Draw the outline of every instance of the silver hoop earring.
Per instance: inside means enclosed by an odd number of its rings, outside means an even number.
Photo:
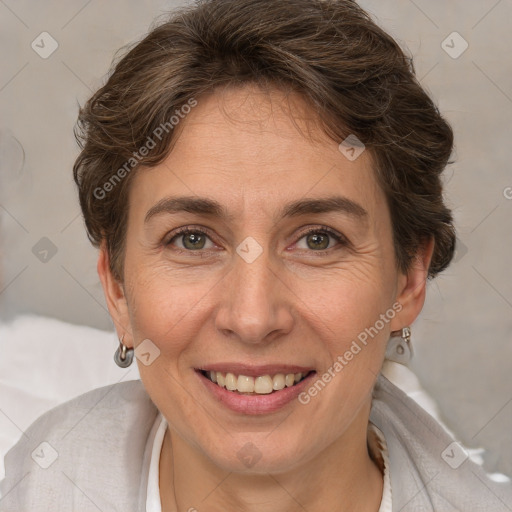
[[[123,344],[124,334],[119,341],[119,346],[116,351],[114,355],[114,360],[119,367],[124,368],[129,367],[132,363],[134,355],[134,348],[127,348],[127,346]]]
[[[385,359],[393,361],[404,365],[408,364],[413,355],[411,340],[411,329],[407,326],[400,330],[391,332],[391,336],[388,343],[385,356]]]

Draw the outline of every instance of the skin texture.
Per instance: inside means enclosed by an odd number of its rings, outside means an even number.
[[[264,92],[250,85],[202,96],[191,113],[178,125],[179,137],[168,158],[156,167],[138,171],[131,186],[123,284],[115,281],[109,271],[107,251],[102,247],[97,267],[118,334],[130,348],[149,338],[161,353],[148,367],[138,361],[141,378],[148,393],[169,423],[160,461],[160,482],[163,510],[254,511],[377,511],[382,493],[382,475],[367,453],[367,429],[372,389],[381,367],[390,332],[412,324],[424,304],[427,271],[434,243],[425,244],[407,275],[396,270],[390,217],[384,195],[375,179],[368,150],[352,162],[321,132],[303,99],[274,89]],[[253,364],[295,364],[315,368],[319,376],[350,348],[353,339],[399,301],[402,310],[305,406],[294,400],[276,412],[256,416],[233,412],[213,399],[193,369],[220,362],[243,362]],[[350,199],[368,211],[364,219],[338,212],[306,214],[295,218],[278,217],[283,204],[303,198],[324,198],[336,194]],[[186,212],[159,214],[144,222],[148,210],[167,196],[199,196],[216,200],[226,207],[233,218],[221,219]],[[203,227],[209,233],[200,250],[194,248],[189,235],[172,238],[177,227]],[[235,250],[246,237],[253,237],[263,249],[262,254],[249,264]],[[262,456],[254,466],[247,468],[236,454],[250,441]],[[322,232],[322,226],[328,226],[348,239],[344,245]],[[305,228],[318,228],[319,242],[303,234]]]

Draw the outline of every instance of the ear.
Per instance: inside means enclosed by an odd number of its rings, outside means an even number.
[[[128,348],[134,347],[133,337],[130,325],[127,300],[126,299],[124,287],[112,274],[110,267],[109,257],[105,241],[101,245],[97,265],[97,269],[102,285],[108,309],[111,316],[114,322],[119,340],[124,335],[123,342]]]
[[[420,247],[410,268],[405,274],[401,272],[398,278],[398,282],[396,302],[400,304],[402,308],[391,322],[391,330],[393,331],[401,329],[412,324],[422,310],[425,300],[429,265],[432,258],[435,243],[433,236]]]

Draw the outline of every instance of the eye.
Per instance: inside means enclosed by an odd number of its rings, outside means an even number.
[[[188,227],[181,228],[174,232],[168,240],[164,242],[165,247],[175,245],[177,251],[188,252],[198,252],[204,250],[212,249],[215,245],[212,241],[207,231],[200,227]],[[349,242],[343,235],[325,226],[322,226],[309,229],[302,233],[297,243],[304,239],[306,246],[298,248],[303,249],[308,249],[320,254],[328,252],[332,249],[331,239],[334,239],[341,246],[348,246]]]
[[[177,240],[181,242],[181,247],[179,244],[177,248],[187,251],[196,251],[213,248],[213,244],[208,235],[203,229],[186,227],[187,228],[182,228],[173,234],[172,238],[165,242],[165,246],[173,245],[173,241]],[[212,245],[209,247],[205,247],[207,240],[209,240]]]
[[[320,227],[322,228],[315,227],[304,232],[297,243],[298,243],[305,238],[306,249],[310,249],[316,252],[325,252],[332,248],[332,245],[330,248],[330,238],[334,239],[340,246],[348,246],[348,241],[344,236],[325,226]]]

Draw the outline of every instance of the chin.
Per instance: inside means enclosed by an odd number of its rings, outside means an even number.
[[[230,443],[221,443],[211,442],[217,448],[213,453],[209,450],[205,452],[214,464],[223,470],[235,473],[260,475],[284,473],[292,469],[306,460],[308,456],[303,452],[305,444],[303,440],[291,441],[290,436],[277,436],[272,440],[268,440],[269,433],[265,432],[260,435],[244,435],[229,437]]]

